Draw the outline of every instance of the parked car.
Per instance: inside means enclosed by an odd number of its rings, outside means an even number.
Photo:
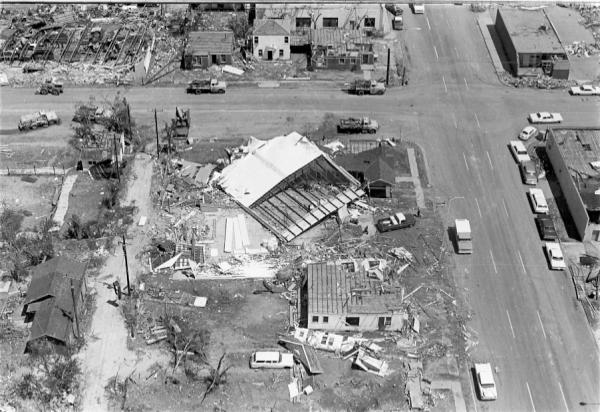
[[[403,10],[401,6],[398,4],[386,4],[385,7],[387,10],[395,16],[400,16],[403,14]]]
[[[412,3],[412,7],[414,15],[415,14],[424,14],[425,12],[425,7],[424,3],[420,2],[414,2],[416,3]]]
[[[519,168],[522,180],[524,184],[531,185],[536,185],[538,181],[537,172],[535,162],[530,160],[531,161],[524,161],[519,164]]]
[[[258,351],[253,353],[250,359],[250,368],[257,369],[274,369],[291,368],[294,364],[293,354],[288,352],[270,351]]]
[[[546,254],[550,268],[550,269],[555,270],[561,270],[566,269],[566,265],[562,251],[559,243],[555,242],[546,242],[545,247]]]
[[[51,94],[57,96],[63,93],[63,85],[60,83],[56,83],[46,82],[41,85],[36,89],[35,94],[46,95]]]
[[[524,144],[520,141],[510,141],[509,146],[511,152],[515,158],[518,163],[529,161],[531,161],[531,159]]]
[[[392,231],[413,226],[415,225],[416,221],[413,215],[406,215],[402,213],[398,212],[393,215],[379,220],[376,224],[377,229],[382,233],[385,232]]]
[[[540,215],[535,218],[536,223],[540,236],[541,240],[549,240],[554,241],[558,239],[557,231],[556,230],[553,219],[550,215]]]
[[[530,113],[528,118],[530,122],[534,124],[537,123],[561,123],[563,120],[561,113],[538,112],[536,113]]]
[[[532,126],[526,126],[521,132],[518,136],[520,140],[526,141],[533,137],[537,137],[538,133],[538,129]]]
[[[537,214],[548,214],[549,210],[548,205],[542,190],[538,188],[529,188],[529,195],[533,212]]]
[[[582,86],[571,87],[570,92],[571,96],[572,95],[595,96],[600,95],[600,86],[586,85],[580,85]]]
[[[475,381],[479,398],[481,401],[496,400],[497,398],[497,390],[492,370],[490,363],[475,363],[474,367],[475,375]]]

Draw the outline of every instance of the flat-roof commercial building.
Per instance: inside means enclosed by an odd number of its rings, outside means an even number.
[[[546,151],[558,180],[579,236],[581,240],[600,240],[600,128],[569,128],[557,127],[548,129],[546,145]]]
[[[570,66],[566,51],[562,45],[553,25],[544,10],[523,10],[511,8],[500,8],[497,12],[495,28],[503,47],[513,74],[517,76],[535,76],[541,73],[560,79],[568,79]]]

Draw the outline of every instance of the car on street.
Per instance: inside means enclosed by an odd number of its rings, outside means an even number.
[[[558,239],[558,236],[553,219],[550,215],[540,215],[535,218],[536,223],[540,236],[541,240],[547,240],[554,241]]]
[[[548,214],[549,210],[548,205],[546,199],[542,190],[538,188],[529,188],[529,196],[533,212],[537,214]]]
[[[528,118],[530,122],[534,124],[537,123],[561,123],[563,120],[561,113],[539,112],[535,113],[530,113]]]
[[[600,95],[600,86],[586,85],[580,85],[582,86],[571,87],[570,92],[571,95],[592,96],[596,96]]]
[[[546,242],[545,247],[546,254],[550,268],[550,269],[555,270],[561,270],[566,269],[566,265],[562,251],[559,243],[555,242]]]
[[[250,368],[255,369],[274,369],[291,368],[294,364],[293,354],[288,352],[270,351],[257,351],[252,354],[250,360]]]
[[[524,161],[519,164],[519,168],[522,180],[523,183],[529,185],[536,185],[538,181],[536,166],[534,161],[530,160],[528,161]]]
[[[531,159],[524,144],[521,141],[515,140],[509,142],[509,147],[511,152],[515,158],[518,164],[527,161],[531,161]]]
[[[484,401],[497,400],[497,390],[492,370],[490,363],[475,363],[474,366],[476,386],[479,397],[480,400]]]
[[[532,126],[526,126],[521,132],[518,136],[520,140],[526,141],[533,137],[536,137],[538,134],[538,129]]]
[[[388,217],[384,218],[378,220],[376,224],[377,229],[382,233],[396,230],[413,226],[415,225],[416,221],[413,215],[406,215],[402,213],[398,212]]]

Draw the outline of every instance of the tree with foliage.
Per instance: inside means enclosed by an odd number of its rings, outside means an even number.
[[[237,14],[230,17],[228,21],[227,26],[234,34],[236,40],[245,40],[249,34],[250,28],[247,16],[244,14]]]

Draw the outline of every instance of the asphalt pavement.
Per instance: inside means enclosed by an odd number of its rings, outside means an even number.
[[[157,108],[161,121],[172,117],[175,106],[190,107],[192,116],[192,133],[200,137],[237,135],[241,136],[272,137],[306,122],[318,123],[325,113],[344,115],[370,115],[382,124],[381,133],[391,135],[401,130],[404,138],[416,141],[424,148],[430,170],[431,196],[446,202],[446,223],[464,217],[471,220],[475,249],[472,256],[456,256],[454,275],[457,285],[473,312],[469,326],[477,332],[479,341],[471,355],[472,361],[490,361],[497,370],[499,400],[485,403],[476,400],[467,364],[461,371],[463,389],[469,410],[528,411],[598,410],[597,406],[580,406],[579,402],[600,403],[598,351],[567,272],[549,271],[526,195],[527,188],[521,183],[516,164],[506,146],[526,124],[527,113],[535,111],[557,111],[563,114],[565,125],[600,126],[600,99],[571,97],[563,90],[538,90],[509,88],[499,83],[473,13],[466,6],[427,6],[426,15],[405,14],[405,30],[400,34],[406,43],[411,66],[408,86],[390,90],[383,96],[349,96],[335,88],[319,84],[292,86],[276,89],[230,88],[225,95],[187,96],[181,88],[145,88],[111,89],[69,88],[62,97],[34,96],[31,89],[1,89],[0,144],[22,139],[13,129],[19,116],[42,106],[58,111],[64,119],[72,116],[75,101],[87,101],[91,94],[99,101],[110,98],[118,91],[127,98],[137,123],[153,124],[153,109]],[[33,137],[52,131],[45,129],[26,134]],[[548,185],[543,182],[539,185],[550,196]],[[59,130],[69,130],[66,121]]]

